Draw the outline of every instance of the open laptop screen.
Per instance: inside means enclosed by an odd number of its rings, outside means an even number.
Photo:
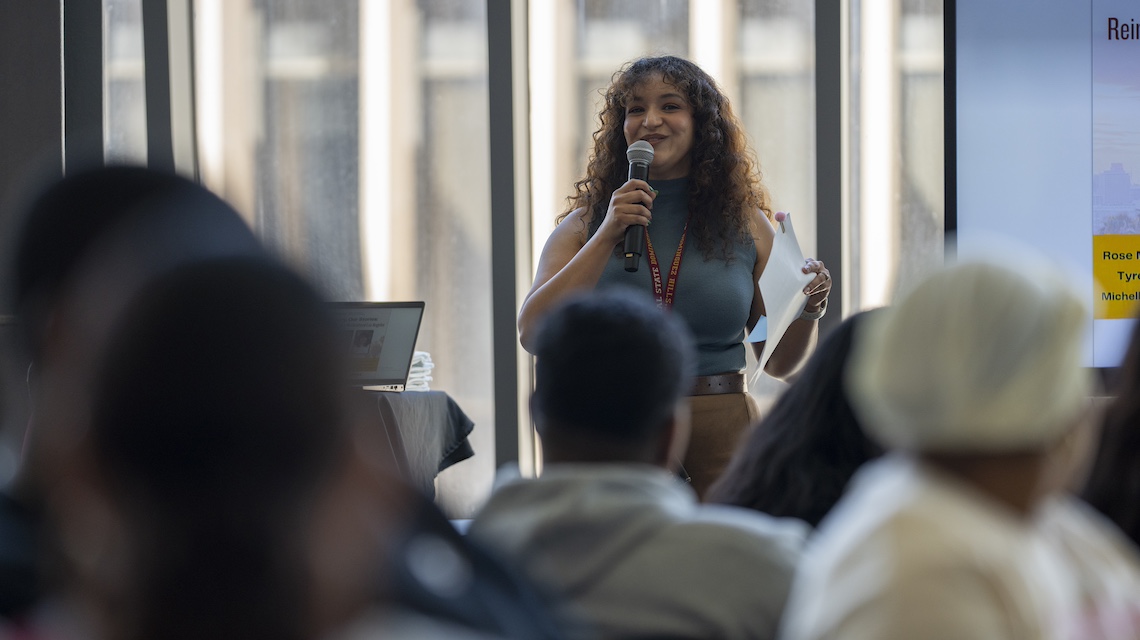
[[[356,385],[402,391],[407,380],[424,309],[424,301],[412,302],[331,302],[333,314],[343,335],[343,344],[349,355],[350,381]]]

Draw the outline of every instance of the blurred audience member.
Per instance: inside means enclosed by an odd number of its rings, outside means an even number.
[[[73,430],[79,437],[69,463],[45,498],[64,565],[55,606],[42,609],[33,629],[45,634],[123,640],[138,638],[316,638],[334,636],[361,624],[383,637],[429,638],[476,637],[471,631],[397,605],[388,559],[397,559],[417,494],[391,477],[379,433],[354,416],[334,330],[322,299],[300,278],[269,260],[237,258],[201,262],[175,269],[144,287],[119,317],[104,349],[96,354],[90,422]],[[461,563],[439,564],[436,581],[457,580],[444,569],[463,572]]]
[[[70,349],[92,349],[106,333],[115,310],[138,284],[157,272],[181,262],[214,256],[261,254],[264,250],[235,210],[197,184],[172,174],[137,167],[116,166],[78,170],[33,194],[24,210],[18,213],[6,276],[6,293],[16,314],[22,339],[18,355],[25,363],[32,413],[24,440],[23,457],[14,480],[0,496],[0,615],[15,619],[28,610],[43,589],[41,555],[36,545],[40,495],[67,465],[67,456],[76,434],[41,428],[45,412],[77,411],[91,384],[80,372],[56,365]],[[68,309],[93,261],[113,258],[119,262],[120,274],[115,281],[104,280],[100,288],[86,292],[93,314],[80,318]]]
[[[1119,370],[1115,388],[1108,390],[1115,398],[1105,411],[1099,444],[1091,470],[1082,493],[1086,501],[1114,522],[1131,540],[1133,544],[1140,546],[1140,321],[1133,330],[1130,344]]]
[[[1083,501],[1067,494],[1059,494],[1047,500],[1042,506],[1035,521],[1044,538],[1065,564],[1067,572],[1065,582],[1072,605],[1062,628],[1069,638],[1084,640],[1140,640],[1140,552],[1117,527]]]
[[[353,440],[330,324],[318,296],[290,272],[267,263],[219,261],[179,269],[147,286],[115,325],[104,358],[96,354],[93,403],[89,430],[80,429],[77,454],[48,499],[59,525],[59,540],[71,573],[67,585],[95,638],[310,638],[337,626],[366,603],[380,559],[376,542],[384,539],[387,502],[374,498],[387,486]]]
[[[263,254],[263,248],[240,216],[228,205],[198,184],[173,174],[134,166],[109,166],[78,171],[44,188],[23,214],[13,254],[9,287],[31,365],[33,412],[42,409],[42,383],[50,366],[52,342],[60,339],[63,333],[64,300],[83,292],[92,302],[92,316],[76,319],[81,324],[96,324],[86,330],[88,336],[106,333],[110,319],[138,285],[159,272],[185,262],[218,256]],[[52,435],[36,429],[37,416],[34,412],[25,441],[24,460],[14,487],[15,493],[34,494],[43,467],[38,458],[56,456]],[[82,279],[96,268],[96,261],[117,267],[119,278],[99,280],[99,289],[83,291]]]
[[[174,270],[144,287],[114,323],[105,351],[71,352],[70,364],[93,372],[89,421],[69,429],[79,440],[46,499],[64,564],[61,598],[73,626],[96,638],[312,638],[346,623],[370,602],[381,565],[382,547],[399,503],[369,452],[382,448],[363,446],[347,415],[343,372],[322,301],[306,284],[283,268],[264,260],[232,259],[203,262]]]
[[[0,571],[0,581],[12,577],[0,590],[33,587],[5,616],[16,621],[33,606],[49,577],[87,607],[118,604],[98,598],[139,598],[148,595],[118,583],[144,569],[159,571],[153,578],[210,579],[209,571],[243,601],[243,582],[257,582],[247,563],[166,566],[143,554],[169,555],[161,561],[179,563],[178,539],[154,548],[140,547],[129,564],[118,557],[113,588],[100,589],[107,561],[87,568],[73,541],[90,541],[100,528],[85,529],[84,514],[109,523],[108,508],[85,511],[83,491],[104,490],[91,505],[117,500],[116,528],[169,526],[184,518],[186,533],[227,534],[213,512],[156,512],[152,523],[138,495],[118,495],[91,463],[94,410],[110,391],[128,386],[119,369],[98,364],[134,349],[135,366],[189,379],[180,388],[164,390],[186,404],[202,404],[195,395],[238,373],[252,375],[230,386],[229,404],[198,405],[198,416],[216,427],[251,417],[270,418],[262,409],[278,399],[283,405],[334,393],[340,405],[313,406],[293,416],[298,428],[310,428],[318,410],[327,410],[317,423],[324,430],[351,432],[352,456],[340,455],[327,506],[309,506],[312,545],[317,571],[284,577],[266,589],[265,599],[298,597],[278,589],[304,587],[306,599],[317,594],[316,619],[290,631],[290,637],[312,637],[347,617],[323,603],[327,598],[346,606],[346,596],[369,603],[371,614],[355,621],[373,632],[380,627],[398,637],[459,637],[479,633],[541,638],[560,638],[556,624],[531,584],[456,533],[434,505],[385,473],[395,467],[390,459],[370,459],[368,474],[348,462],[389,451],[376,429],[360,428],[358,397],[349,398],[343,371],[294,360],[305,368],[287,371],[285,339],[257,365],[198,378],[173,359],[159,338],[166,332],[171,347],[193,341],[179,336],[179,327],[195,329],[181,317],[178,302],[200,311],[227,294],[259,308],[251,315],[267,323],[264,335],[281,337],[291,330],[314,345],[318,334],[293,325],[273,329],[272,310],[298,317],[313,311],[318,295],[272,260],[235,211],[200,186],[176,177],[130,166],[85,171],[54,184],[35,202],[24,225],[13,279],[35,363],[34,414],[16,504],[34,506],[22,517],[0,518],[0,544],[34,537],[42,517],[37,508],[46,495],[56,506],[48,533],[63,535],[52,547],[63,550],[66,562],[44,565],[34,548],[25,552],[21,576]],[[235,354],[271,348],[247,320],[228,317],[232,310],[204,319],[197,340],[200,369],[223,366]],[[139,347],[119,326],[132,318],[141,325],[155,324],[154,352]],[[238,616],[256,634],[268,620],[266,611],[215,611],[218,629],[228,625],[225,616]],[[203,450],[188,433],[164,445],[173,456],[220,455],[221,451]],[[296,309],[260,292],[257,282],[270,286],[293,280]],[[123,616],[188,614],[184,611],[154,609],[156,602],[131,600],[138,611],[122,610]],[[71,238],[69,219],[88,216],[86,203],[92,202],[99,224],[85,219],[75,226],[87,236]],[[199,295],[195,278],[216,279],[221,287],[217,294]],[[264,500],[294,500],[292,479]],[[442,557],[451,558],[452,582],[431,570]],[[149,404],[146,395],[135,409],[153,411],[156,423],[171,409]],[[369,562],[362,554],[378,554],[379,532],[389,536],[381,555],[392,562]],[[26,538],[7,535],[8,521],[29,527]],[[307,386],[303,393],[274,382],[276,375]],[[428,547],[435,562],[412,566]],[[379,502],[368,509],[354,509],[352,499]],[[251,476],[249,492],[271,490]],[[189,486],[210,481],[190,475],[182,479]],[[261,393],[247,397],[237,391],[243,384]],[[335,422],[338,415],[352,416],[351,428]],[[384,511],[384,528],[375,528],[377,510]],[[205,538],[196,534],[181,544],[199,544]],[[178,574],[183,569],[199,570],[198,578]],[[52,243],[61,234],[68,252]],[[229,437],[258,439],[254,431]],[[189,428],[187,416],[170,425]],[[160,585],[149,584],[146,589],[157,597]],[[162,487],[137,487],[133,491],[161,491]],[[204,331],[215,331],[217,340],[204,339]],[[129,630],[99,631],[120,637]],[[234,282],[220,272],[234,268]],[[318,358],[316,350],[294,356]],[[235,262],[214,262],[229,257],[245,257]],[[267,534],[250,527],[249,536]],[[152,309],[143,321],[139,309]],[[383,475],[380,489],[373,472]],[[100,479],[88,488],[85,478]],[[363,525],[376,529],[364,536]],[[298,570],[277,565],[271,570]]]
[[[436,505],[413,487],[407,486],[409,510],[387,562],[389,573],[382,578],[385,585],[381,599],[388,599],[390,606],[492,637],[542,639],[566,638],[565,628],[572,620],[556,614],[552,594],[539,588],[511,565],[480,543],[461,534]]]
[[[1133,331],[1130,344],[1109,394],[1113,397],[1101,418],[1099,439],[1091,444],[1095,454],[1090,465],[1068,485],[1077,487],[1085,503],[1075,499],[1053,500],[1043,509],[1042,523],[1047,533],[1058,542],[1076,569],[1086,612],[1085,637],[1115,637],[1140,638],[1140,478],[1140,401],[1137,396],[1140,386],[1140,324]],[[1075,456],[1083,455],[1087,442],[1075,440],[1071,445]],[[1088,629],[1113,629],[1115,636],[1095,636]]]
[[[694,349],[683,324],[634,292],[584,293],[556,306],[540,325],[533,346],[536,357],[536,386],[530,403],[541,439],[545,467],[539,479],[517,481],[499,488],[476,518],[468,534],[517,561],[529,576],[565,599],[569,611],[587,621],[589,628],[573,630],[587,637],[626,638],[773,638],[806,529],[799,520],[779,520],[741,508],[698,504],[694,490],[678,480],[672,467],[682,458],[688,435],[687,397],[693,375]],[[637,363],[635,376],[621,363]]]
[[[1067,439],[1083,437],[1092,385],[1081,359],[1081,339],[1087,316],[1080,299],[1046,261],[1014,253],[1001,265],[981,260],[961,263],[930,276],[894,307],[880,312],[860,327],[846,378],[852,404],[869,435],[896,452],[867,464],[856,474],[848,494],[823,521],[798,570],[782,635],[784,639],[858,638],[1061,638],[1081,617],[1068,570],[1054,547],[1034,524],[1035,514],[1056,484],[1057,460],[1068,457]]]
[[[843,374],[851,347],[854,330],[871,311],[849,317],[823,340],[789,388],[785,390],[767,415],[749,434],[725,472],[710,490],[708,501],[751,508],[774,516],[800,518],[815,527],[842,496],[852,475],[865,462],[882,454],[882,447],[865,435],[848,402],[843,387]]]

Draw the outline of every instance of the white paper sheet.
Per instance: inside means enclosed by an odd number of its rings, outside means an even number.
[[[758,361],[756,375],[760,373],[786,331],[804,310],[808,298],[802,290],[816,277],[815,273],[803,273],[802,268],[805,260],[795,235],[790,214],[786,214],[783,221],[775,223],[775,236],[770,256],[758,284],[765,306],[766,316],[762,317],[747,338],[748,342],[765,342],[762,354]]]

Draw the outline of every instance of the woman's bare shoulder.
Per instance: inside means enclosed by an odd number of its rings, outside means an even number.
[[[774,223],[765,211],[757,208],[749,217],[748,222],[749,230],[758,250],[763,250],[765,254],[770,247],[774,236]]]
[[[579,246],[584,245],[589,238],[589,210],[582,206],[571,211],[564,216],[555,228],[554,233],[561,237],[573,237],[578,241]]]

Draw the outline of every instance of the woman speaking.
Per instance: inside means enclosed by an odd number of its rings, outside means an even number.
[[[758,166],[730,104],[711,77],[693,63],[674,56],[636,59],[617,73],[606,93],[585,177],[575,184],[575,190],[540,256],[535,280],[522,306],[518,320],[521,344],[528,350],[538,321],[552,305],[571,293],[589,289],[625,286],[643,291],[686,322],[699,348],[699,369],[691,395],[692,435],[683,466],[700,496],[726,466],[743,432],[759,418],[758,405],[747,391],[744,338],[765,312],[758,285],[775,237],[768,194],[760,181]],[[832,282],[824,263],[807,259],[802,272],[817,274],[804,290],[809,296],[805,310],[786,332],[764,368],[767,373],[780,379],[794,372],[813,348]],[[626,271],[625,230],[635,224],[645,227],[645,257],[637,271]],[[646,141],[653,149],[647,180],[629,178],[627,148],[637,141]],[[627,365],[636,376],[636,363],[614,363]],[[760,355],[764,343],[752,345]]]

